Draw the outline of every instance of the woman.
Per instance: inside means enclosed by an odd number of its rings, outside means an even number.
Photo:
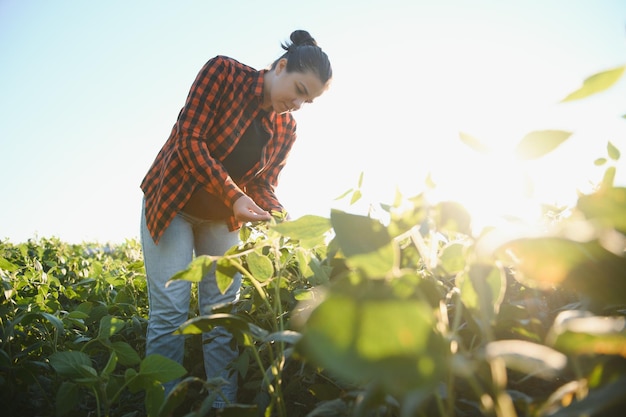
[[[286,52],[267,69],[258,71],[231,58],[218,56],[208,61],[198,74],[168,139],[160,151],[141,184],[144,195],[142,214],[141,238],[148,283],[149,309],[146,355],[158,353],[183,364],[184,336],[171,334],[188,319],[191,285],[188,281],[173,281],[166,289],[165,285],[173,274],[186,268],[194,255],[221,255],[238,242],[238,230],[243,222],[270,220],[270,211],[284,211],[274,192],[281,171],[296,137],[296,123],[291,113],[306,103],[310,103],[328,88],[332,75],[330,60],[307,31],[298,30],[291,33],[290,42],[282,45]],[[217,328],[203,336],[204,364],[207,378],[222,377],[230,383],[222,390],[228,402],[235,402],[237,389],[237,375],[227,371],[226,366],[237,357],[237,350],[232,349],[230,334],[224,329]],[[213,305],[237,301],[241,282],[239,275],[224,294],[219,291],[213,270],[198,284],[200,312],[208,312]],[[213,404],[213,408],[223,408],[227,401],[220,398]],[[166,394],[174,387],[175,381],[165,385]]]

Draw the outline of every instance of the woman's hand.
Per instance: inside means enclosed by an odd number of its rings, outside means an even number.
[[[233,212],[236,219],[242,222],[253,221],[262,221],[271,220],[271,217],[270,213],[264,210],[257,205],[251,198],[246,195],[244,195],[235,201],[233,208]]]

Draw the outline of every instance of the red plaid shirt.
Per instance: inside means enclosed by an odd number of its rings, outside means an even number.
[[[296,137],[296,123],[291,114],[278,114],[272,111],[265,113],[262,120],[263,126],[271,135],[262,153],[261,159],[235,184],[220,162],[231,152],[254,118],[259,114],[263,98],[264,74],[267,70],[258,71],[235,60],[224,56],[217,56],[206,63],[193,83],[188,96],[168,139],[160,151],[141,184],[145,199],[145,211],[148,228],[156,244],[176,215],[185,205],[196,188],[200,187],[223,201],[231,209],[235,201],[245,193],[265,210],[284,210],[274,192],[280,172],[284,166]],[[226,220],[230,230],[237,230],[241,225],[232,215]]]

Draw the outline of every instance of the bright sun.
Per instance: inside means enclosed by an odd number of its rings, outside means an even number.
[[[532,224],[540,217],[540,206],[534,197],[534,184],[523,163],[510,156],[502,155],[480,155],[472,165],[470,169],[461,169],[455,173],[450,171],[442,174],[440,183],[434,193],[436,199],[450,199],[461,203],[470,213],[475,231],[479,231],[486,226],[497,226],[514,219],[522,223]]]

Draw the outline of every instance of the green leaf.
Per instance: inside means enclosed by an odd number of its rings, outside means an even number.
[[[306,215],[296,220],[280,223],[270,227],[282,235],[298,241],[302,247],[310,249],[324,243],[326,238],[327,233],[331,230],[331,224],[329,219],[323,217],[311,215]]]
[[[259,254],[255,252],[252,252],[247,255],[246,259],[250,272],[255,279],[260,282],[263,282],[269,279],[273,276],[274,270],[272,262],[267,256]]]
[[[49,357],[50,364],[60,376],[71,379],[76,383],[91,387],[99,383],[99,378],[96,370],[92,367],[90,358],[82,352],[74,351],[64,351],[62,352],[56,352]]]
[[[619,160],[621,155],[619,149],[616,147],[609,141],[607,144],[607,151],[609,156],[612,160],[617,161]]]
[[[465,251],[465,246],[460,243],[452,243],[442,248],[439,260],[439,264],[448,275],[454,275],[463,270],[466,264]]]
[[[473,136],[462,132],[460,132],[460,138],[462,142],[474,150],[482,154],[487,154],[491,152],[491,149],[479,140]]]
[[[604,188],[593,194],[581,196],[577,203],[577,209],[581,211],[587,219],[599,221],[606,227],[611,227],[616,229],[626,235],[626,188],[621,187],[619,188]]]
[[[38,315],[48,320],[55,328],[59,336],[63,335],[65,332],[64,326],[62,320],[58,317],[49,313],[43,312],[38,312],[34,313],[30,313],[33,315]]]
[[[259,340],[265,340],[269,334],[270,333],[266,330],[252,323],[248,323],[249,333],[254,339]]]
[[[331,222],[336,234],[336,239],[343,253],[347,259],[347,263],[350,267],[361,270],[371,278],[382,278],[391,270],[395,261],[395,254],[391,242],[391,238],[386,228],[379,222],[368,217],[350,214],[335,209],[331,210]]]
[[[220,326],[241,332],[249,332],[250,329],[249,324],[246,320],[236,315],[225,313],[217,313],[209,315],[198,316],[188,320],[174,333],[177,334],[199,334],[210,331],[216,326]]]
[[[435,181],[434,181],[432,177],[432,173],[429,172],[425,180],[425,184],[426,188],[432,190],[436,189],[437,185]]]
[[[622,373],[621,376],[607,384],[598,388],[590,390],[588,394],[580,400],[573,403],[566,407],[561,408],[554,412],[549,413],[550,417],[598,416],[622,416],[624,408],[624,386],[626,386],[626,377]]]
[[[557,237],[519,239],[508,243],[497,249],[498,257],[514,266],[516,279],[529,286],[548,288],[561,286],[578,292],[587,298],[601,305],[617,305],[626,304],[626,278],[624,274],[626,267],[626,258],[617,255],[607,250],[596,241],[582,242],[577,242]]]
[[[603,158],[598,158],[594,161],[594,165],[597,166],[601,166],[607,163],[607,159],[602,157]]]
[[[304,278],[309,279],[314,278],[315,273],[312,268],[313,263],[316,262],[312,258],[311,252],[300,247],[296,247],[295,250],[295,256],[298,263],[299,268],[300,272]]]
[[[130,379],[135,378],[138,374],[136,370],[132,368],[127,368],[125,371],[125,380],[127,383]]]
[[[352,205],[359,201],[362,197],[362,193],[360,189],[356,189],[358,190],[355,190],[351,197],[350,204]]]
[[[110,346],[117,355],[119,361],[122,365],[126,366],[130,366],[138,364],[141,360],[139,355],[134,349],[131,345],[126,342],[122,341],[116,341],[112,342]]]
[[[294,289],[293,293],[294,298],[298,301],[305,301],[314,300],[315,298],[315,293],[313,289]]]
[[[200,282],[205,275],[209,272],[213,264],[213,258],[207,255],[196,256],[192,261],[186,269],[178,272],[171,277],[171,280],[184,280],[192,282]]]
[[[101,340],[108,340],[112,336],[122,330],[126,325],[125,321],[121,319],[109,315],[105,315],[107,316],[102,317],[100,321],[98,336],[97,338]]]
[[[174,388],[165,399],[165,403],[163,400],[159,401],[159,397],[162,397],[162,392],[160,396],[158,390],[155,390],[151,395],[149,401],[155,403],[149,407],[155,407],[160,406],[159,413],[157,414],[150,414],[159,417],[167,417],[175,415],[176,409],[185,402],[189,400],[188,393],[193,385],[206,387],[206,382],[202,379],[197,377],[189,376],[178,382]]]
[[[537,159],[547,154],[555,149],[570,137],[572,133],[558,130],[545,130],[543,131],[535,131],[528,134],[522,139],[515,149],[515,153],[517,157],[523,160],[530,160]]]
[[[68,381],[64,381],[60,386],[56,394],[56,410],[57,416],[63,416],[67,414],[71,411],[78,405],[79,401],[79,386],[72,382]]]
[[[465,207],[460,203],[452,201],[444,201],[439,203],[435,207],[435,211],[433,216],[439,230],[450,232],[456,232],[471,236],[471,216]]]
[[[485,349],[486,358],[491,361],[497,359],[503,359],[508,368],[531,376],[552,380],[557,377],[567,364],[567,357],[562,353],[544,345],[521,340],[500,340],[488,343]]]
[[[357,186],[359,189],[362,188],[364,176],[364,172],[362,171],[359,176],[357,184]]]
[[[466,307],[478,314],[478,318],[486,325],[493,323],[504,298],[506,286],[506,279],[503,271],[499,267],[488,265],[482,265],[472,264],[468,271],[459,274],[456,278],[456,286],[460,289],[461,299]]]
[[[144,403],[146,410],[148,417],[156,416],[161,417],[160,410],[163,405],[165,397],[164,390],[163,386],[157,383],[146,383],[145,387],[141,387],[145,390],[145,396]]]
[[[141,362],[139,372],[137,375],[145,381],[151,383],[144,385],[148,387],[152,386],[154,381],[161,382],[167,382],[183,376],[186,372],[185,368],[177,362],[158,354],[152,354],[145,357]]]
[[[616,172],[616,167],[612,166],[607,168],[603,176],[601,183],[601,189],[611,189],[613,186],[615,178]]]
[[[113,351],[111,353],[107,362],[101,373],[103,375],[109,375],[114,371],[118,361],[117,354]]]
[[[19,267],[15,265],[6,259],[2,257],[0,257],[0,269],[2,269],[9,272],[13,272],[19,269]]]
[[[579,311],[564,311],[557,316],[547,338],[549,344],[559,350],[568,354],[585,355],[619,355],[626,358],[626,319],[622,317],[594,316]]]
[[[402,395],[415,388],[431,390],[437,385],[447,366],[445,345],[442,338],[435,331],[434,315],[428,303],[415,300],[399,300],[382,296],[380,291],[373,288],[365,293],[361,292],[358,297],[351,294],[332,294],[313,311],[307,323],[298,347],[315,363],[330,370],[339,377],[358,384],[375,380],[391,393]]]
[[[94,386],[100,382],[98,376],[96,369],[91,366],[84,365],[80,365],[79,368],[82,376],[73,378],[75,382],[88,386]]]
[[[306,267],[301,265],[301,270],[304,276],[308,279],[310,284],[314,286],[321,285],[325,284],[329,282],[332,270],[332,267],[324,264],[318,260],[315,256],[311,256],[308,265],[312,272],[311,276],[308,275]]]
[[[239,316],[226,313],[215,313],[213,314],[195,317],[184,323],[174,334],[200,334],[209,331],[218,326],[226,328],[234,337],[240,346],[252,346],[254,342],[254,338],[263,338],[267,336],[267,332],[260,328],[258,328]]]
[[[568,240],[559,238],[528,238],[509,242],[498,249],[498,256],[505,261],[512,261],[516,272],[515,277],[526,285],[534,287],[550,288],[564,283],[569,273],[581,262],[580,250],[576,248],[577,244]]]
[[[232,284],[234,280],[235,274],[237,274],[239,270],[235,265],[241,266],[241,262],[240,258],[220,258],[216,264],[216,269],[215,273],[217,285],[223,295],[226,291]]]
[[[67,318],[72,319],[83,320],[88,318],[89,316],[90,315],[82,311],[76,310],[69,312],[66,317]]]
[[[354,189],[352,188],[346,191],[339,196],[334,199],[336,200],[340,200],[344,198],[348,195],[354,191]]]
[[[607,90],[619,80],[623,74],[626,66],[622,66],[597,73],[585,79],[581,87],[564,98],[561,102],[571,101],[584,98],[603,91]]]
[[[83,367],[91,367],[91,360],[87,354],[79,351],[60,351],[52,354],[49,358],[50,364],[57,373],[61,376],[69,378],[78,378],[85,375]]]

